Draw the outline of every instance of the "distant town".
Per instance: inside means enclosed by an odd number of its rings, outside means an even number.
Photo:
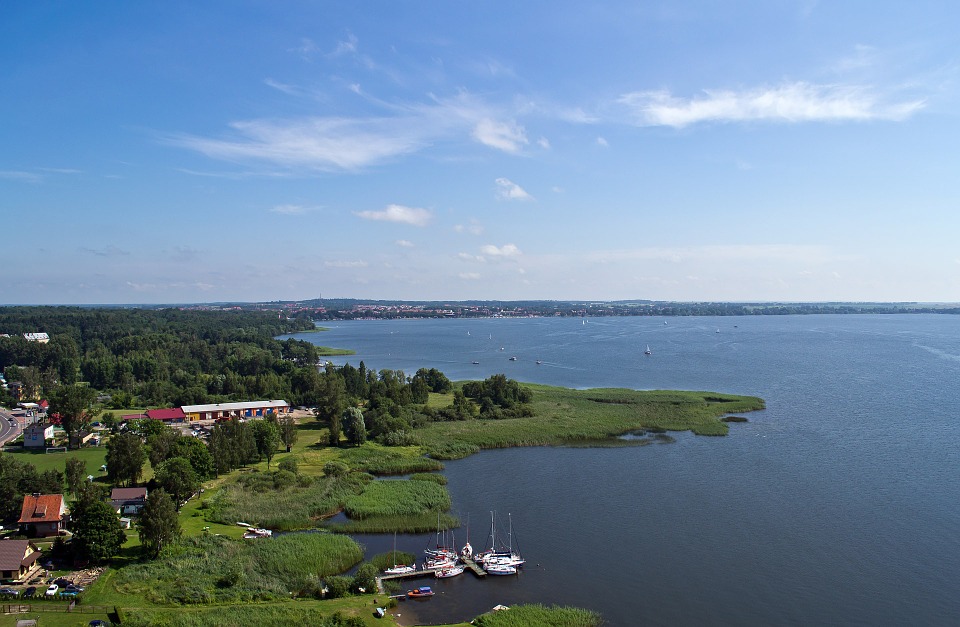
[[[837,302],[815,303],[759,302],[741,303],[719,302],[677,302],[644,300],[622,301],[403,301],[317,298],[308,300],[249,303],[223,303],[180,305],[182,309],[219,310],[276,311],[288,317],[308,317],[317,320],[424,318],[533,317],[660,316],[717,316],[827,314],[888,314],[923,313],[960,314],[960,303],[921,303]]]

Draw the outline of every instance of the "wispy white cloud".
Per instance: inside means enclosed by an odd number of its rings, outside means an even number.
[[[408,207],[402,205],[392,204],[380,211],[372,211],[372,210],[356,212],[355,215],[364,219],[378,221],[383,221],[407,224],[420,227],[426,226],[430,222],[432,215],[428,209]]]
[[[300,215],[322,209],[318,206],[308,206],[292,204],[285,204],[281,205],[276,205],[270,208],[270,212],[287,215]]]
[[[236,162],[259,161],[271,163],[287,168],[321,170],[355,170],[400,155],[416,151],[424,145],[426,139],[418,124],[406,125],[395,119],[306,118],[291,120],[256,120],[231,123],[238,136],[231,139],[216,139],[186,135],[178,135],[167,138],[168,143],[199,152],[213,158]]]
[[[486,258],[480,255],[473,255],[469,253],[463,252],[458,253],[458,258],[464,261],[470,262],[481,263],[486,263]]]
[[[458,274],[458,278],[465,280],[478,280],[482,278],[481,273],[471,272],[464,272]]]
[[[502,200],[531,200],[534,198],[520,186],[506,178],[501,177],[495,180],[497,188],[496,197]]]
[[[265,84],[270,87],[288,95],[297,96],[301,94],[301,91],[298,87],[280,82],[270,78],[263,79]]]
[[[537,140],[537,144],[542,148],[546,150],[548,150],[552,147],[549,141],[546,137],[541,137]]]
[[[394,242],[396,246],[403,248],[411,248],[416,247],[414,243],[408,240],[403,239],[399,239]]]
[[[599,135],[596,139],[596,144],[602,147],[609,147],[609,143],[604,137],[600,136]]]
[[[496,258],[511,258],[520,256],[522,253],[516,245],[512,244],[506,244],[498,248],[496,245],[486,245],[481,248],[481,252],[485,255]]]
[[[480,235],[484,233],[484,227],[475,219],[471,219],[468,225],[458,224],[453,227],[454,231],[458,233],[469,233],[473,235]]]
[[[784,122],[813,122],[881,120],[903,120],[924,107],[923,100],[905,100],[887,99],[866,87],[843,85],[818,85],[802,82],[792,82],[773,87],[756,88],[742,91],[726,90],[705,90],[702,96],[685,99],[674,96],[667,90],[631,92],[620,97],[617,102],[627,107],[637,124],[643,126],[668,126],[678,128],[704,122],[738,122],[761,121]]]
[[[367,261],[325,261],[323,266],[330,268],[364,268],[368,266]]]
[[[0,171],[0,179],[12,180],[33,183],[39,183],[43,177],[35,173],[20,171]]]
[[[472,135],[477,141],[487,146],[509,153],[516,153],[529,143],[524,129],[513,121],[503,122],[491,119],[481,119],[474,127]]]

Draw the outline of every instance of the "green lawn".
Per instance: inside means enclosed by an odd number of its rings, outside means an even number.
[[[70,457],[77,457],[86,463],[87,474],[98,478],[103,476],[107,473],[100,471],[100,466],[105,463],[106,452],[106,446],[102,445],[73,450],[65,452],[46,453],[44,450],[34,451],[28,449],[16,451],[9,449],[4,451],[4,455],[9,455],[19,461],[33,464],[40,472],[51,469],[61,472],[65,471],[66,459]]]

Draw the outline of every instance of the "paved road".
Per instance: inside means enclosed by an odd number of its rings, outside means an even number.
[[[0,408],[0,446],[13,439],[19,435],[20,429],[15,417],[4,410]]]

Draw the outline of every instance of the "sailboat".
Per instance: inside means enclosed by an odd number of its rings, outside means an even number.
[[[648,344],[644,352],[645,355],[652,355],[652,352]]]
[[[508,546],[505,550],[497,547],[497,540],[495,526],[495,514],[491,511],[491,544],[489,550],[477,555],[477,561],[488,574],[495,575],[509,575],[517,573],[517,569],[521,567],[525,561],[520,554],[518,550],[514,551],[512,529],[512,516],[508,514],[509,525],[508,540]]]
[[[442,531],[443,535],[441,538],[440,520],[440,516],[438,512],[436,544],[436,548],[426,548],[424,552],[427,557],[425,567],[434,569],[451,567],[455,565],[458,558],[455,545],[446,545],[446,531]]]
[[[399,566],[396,562],[397,551],[396,548],[396,531],[394,537],[393,557],[394,561],[394,567],[385,569],[384,574],[406,574],[415,571],[415,565],[409,566],[401,564]]]

